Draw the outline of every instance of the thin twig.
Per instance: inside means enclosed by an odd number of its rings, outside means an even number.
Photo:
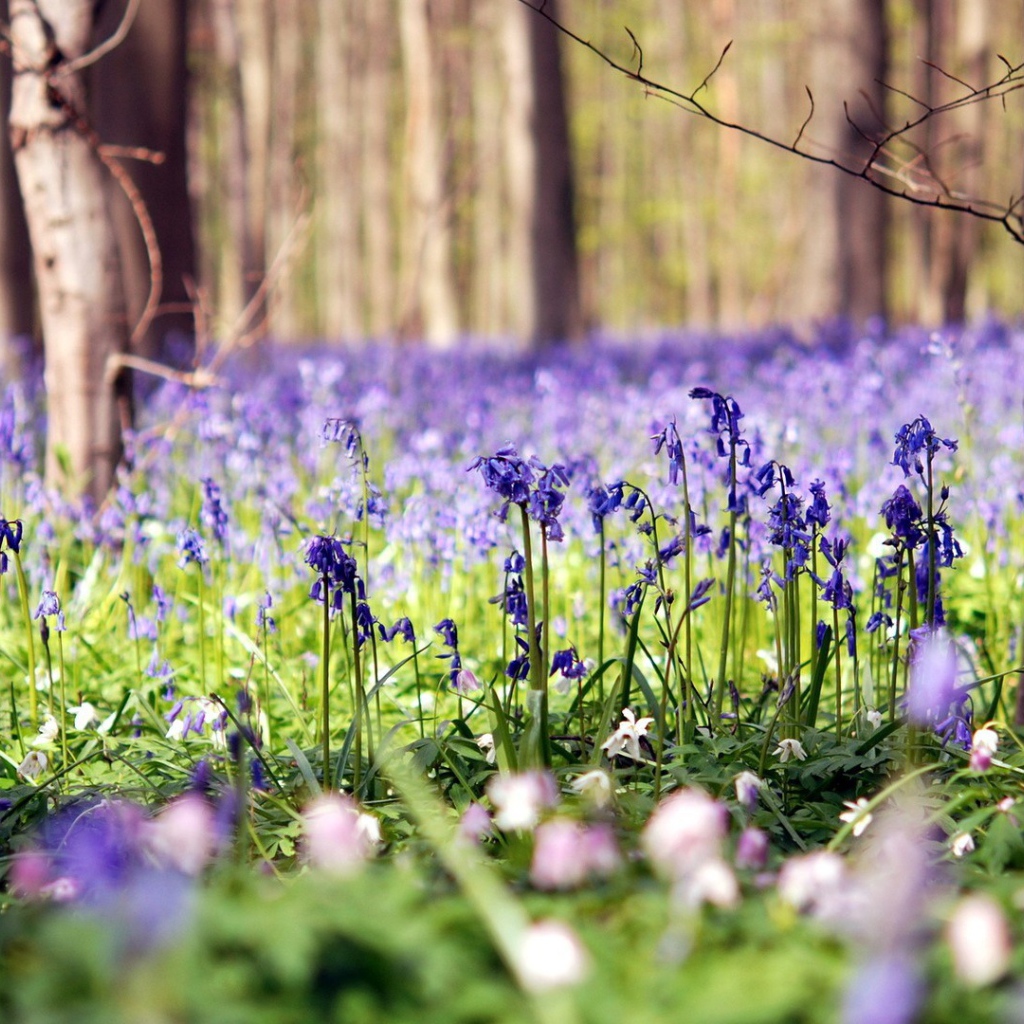
[[[95,63],[118,46],[128,34],[141,4],[141,0],[129,0],[121,20],[115,32],[92,50],[76,58],[61,64],[55,73],[59,76],[70,75]]]

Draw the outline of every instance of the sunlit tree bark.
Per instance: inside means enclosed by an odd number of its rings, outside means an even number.
[[[121,406],[118,386],[124,375],[109,373],[111,357],[126,350],[128,337],[118,252],[105,192],[105,168],[77,121],[75,112],[86,109],[81,76],[67,64],[86,53],[93,32],[93,0],[34,0],[10,0],[14,77],[10,123],[11,141],[32,244],[46,357],[45,380],[48,398],[47,479],[50,484],[87,491],[97,500],[107,492],[120,451]]]

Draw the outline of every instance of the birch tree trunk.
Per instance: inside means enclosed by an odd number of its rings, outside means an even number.
[[[128,335],[118,253],[105,198],[105,170],[95,150],[75,122],[74,111],[85,110],[81,77],[67,63],[86,53],[93,25],[93,0],[10,0],[12,54],[15,71],[10,119],[11,140],[33,250],[45,350],[48,419],[46,483],[101,498],[109,488],[120,453],[121,419],[128,417],[125,375],[108,373],[109,357],[127,350]]]

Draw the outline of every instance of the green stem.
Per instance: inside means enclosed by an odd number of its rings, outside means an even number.
[[[29,704],[30,722],[33,729],[38,728],[38,711],[36,689],[36,672],[35,649],[31,615],[29,605],[27,583],[19,552],[12,549],[10,552],[14,562],[21,610],[26,631],[29,691]]]
[[[729,515],[729,541],[722,634],[717,678],[715,684],[714,721],[712,728],[715,732],[720,728],[724,697],[727,686],[727,667],[729,648],[731,619],[736,571],[736,537],[737,513],[732,500]],[[730,476],[730,495],[734,495],[736,487],[736,441],[730,440],[729,470]]]
[[[524,547],[524,578],[527,600],[527,622],[530,663],[530,692],[528,696],[528,706],[529,720],[523,736],[523,748],[520,753],[520,763],[525,768],[547,767],[548,763],[547,694],[543,656],[538,642],[536,605],[530,524],[526,507],[520,504]]]
[[[330,749],[330,710],[329,706],[330,682],[330,583],[328,575],[324,572],[322,579],[323,612],[322,619],[322,683],[321,694],[323,783],[324,790],[329,792],[332,787]]]

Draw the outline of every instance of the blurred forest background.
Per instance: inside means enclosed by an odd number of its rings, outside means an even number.
[[[644,92],[511,0],[142,0],[125,43],[86,70],[90,119],[102,143],[160,149],[165,162],[122,161],[147,198],[163,254],[165,307],[143,348],[192,323],[186,305],[202,296],[214,337],[236,318],[276,260],[264,331],[277,339],[395,337],[446,346],[472,335],[538,343],[599,331],[625,337],[680,325],[730,329],[780,322],[799,325],[838,315],[940,323],[993,312],[1016,318],[1024,309],[1024,249],[998,226],[885,198],[868,186],[708,123]],[[915,98],[936,106],[966,90],[1001,77],[1000,53],[1014,64],[1024,59],[1024,4],[1004,0],[564,0],[548,6],[573,30],[627,64],[636,59],[625,25],[643,45],[644,74],[688,93],[709,73],[729,39],[734,46],[702,95],[713,110],[789,143],[807,114],[806,84],[814,94],[817,112],[803,139],[822,155],[848,154],[865,144],[844,120],[843,101],[869,134],[922,112]],[[925,195],[942,188],[1002,205],[1024,192],[1024,90],[931,122],[894,166],[894,180]],[[7,145],[0,153],[0,339],[38,331],[29,248]],[[130,319],[144,303],[150,270],[131,211],[111,179]],[[127,0],[105,0],[96,23],[97,41],[115,31]],[[9,104],[9,61],[1,60],[0,103]]]

